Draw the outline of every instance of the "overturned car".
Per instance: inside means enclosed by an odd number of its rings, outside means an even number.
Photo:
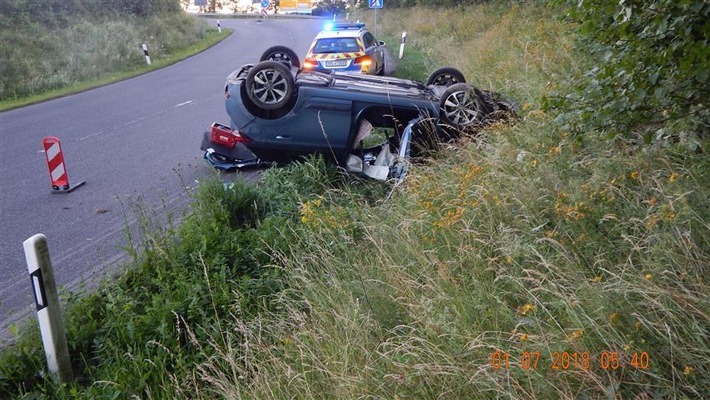
[[[491,121],[510,116],[515,111],[513,104],[496,98],[492,93],[479,90],[466,82],[461,72],[451,67],[436,69],[424,83],[400,78],[331,72],[320,72],[301,69],[298,58],[292,50],[282,46],[266,49],[259,63],[244,65],[228,76],[225,87],[226,111],[230,118],[229,126],[216,123],[203,136],[201,147],[205,159],[217,169],[226,170],[288,162],[305,155],[318,154],[348,170],[379,179],[403,179],[407,172],[410,156],[430,144],[464,131],[477,128]]]

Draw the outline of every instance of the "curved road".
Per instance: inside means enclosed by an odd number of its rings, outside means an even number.
[[[37,233],[46,234],[57,283],[70,290],[79,289],[81,282],[91,283],[120,267],[126,258],[126,229],[136,230],[134,208],[138,205],[151,212],[180,214],[189,204],[189,192],[199,181],[216,173],[202,161],[199,146],[202,134],[213,121],[228,123],[222,96],[224,80],[231,71],[244,64],[256,62],[266,48],[277,44],[289,46],[303,58],[312,39],[321,28],[322,19],[283,19],[262,21],[254,19],[222,19],[222,26],[234,29],[234,33],[222,42],[202,53],[164,69],[97,89],[0,114],[0,342],[8,336],[8,326],[32,314],[34,303],[22,245],[23,241]],[[52,194],[41,138],[56,135],[61,141],[70,182],[86,181],[85,185],[68,194]],[[247,179],[256,179],[253,172]]]

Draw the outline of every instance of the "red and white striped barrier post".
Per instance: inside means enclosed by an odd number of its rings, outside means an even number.
[[[83,180],[72,187],[70,184],[67,171],[65,165],[63,154],[59,138],[50,136],[43,139],[43,145],[49,171],[53,193],[67,193],[77,188],[85,183]]]

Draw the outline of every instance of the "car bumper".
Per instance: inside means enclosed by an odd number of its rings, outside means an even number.
[[[229,170],[242,169],[252,167],[261,167],[271,165],[269,163],[262,161],[257,157],[243,145],[238,143],[235,147],[231,148],[210,141],[210,132],[204,132],[201,144],[200,149],[204,151],[203,157],[209,165],[219,170]]]
[[[317,66],[316,66],[311,69],[315,71],[332,72],[338,72],[361,73],[366,74],[375,72],[374,71],[370,71],[366,68],[363,69],[362,65],[356,64],[352,61],[346,66],[338,67],[334,67],[326,66],[324,61],[320,61]]]

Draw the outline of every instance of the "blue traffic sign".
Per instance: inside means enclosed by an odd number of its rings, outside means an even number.
[[[384,0],[369,0],[369,8],[383,8],[383,4]]]
[[[269,0],[262,0],[261,3],[261,7],[263,8],[267,8],[269,5]]]

